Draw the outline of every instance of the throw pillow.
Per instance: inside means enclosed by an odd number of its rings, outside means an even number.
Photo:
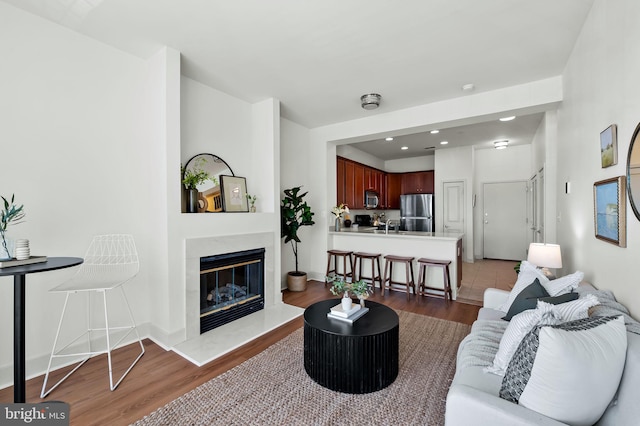
[[[600,303],[596,296],[592,294],[588,294],[583,297],[569,302],[555,305],[552,309],[564,322],[577,320],[587,317],[589,308],[600,304]]]
[[[520,267],[520,271],[516,282],[509,295],[507,302],[500,306],[498,309],[506,313],[519,293],[528,286],[533,283],[536,278],[542,285],[550,280],[534,265],[526,261],[522,261]]]
[[[549,296],[548,292],[545,289],[540,283],[537,277],[530,285],[525,288],[516,296],[507,313],[507,315],[502,318],[503,320],[510,321],[513,316],[523,311],[536,308],[538,298],[545,298]]]
[[[547,325],[558,324],[562,321],[552,310],[553,305],[539,301],[537,308],[532,310],[527,310],[514,316],[507,327],[501,339],[498,350],[494,358],[492,365],[484,368],[484,371],[502,376],[505,372],[514,353],[525,335],[537,325],[543,324]]]
[[[558,325],[535,327],[523,340],[509,365],[503,380],[499,397],[523,406],[561,422],[573,425],[592,425],[602,416],[615,394],[623,373],[626,355],[627,339],[626,328],[622,316],[587,318]]]
[[[559,305],[577,300],[579,296],[577,292],[568,293],[554,297],[548,296],[535,296],[522,298],[525,300],[519,300],[520,296],[528,291],[526,288],[516,299],[509,310],[506,316],[501,318],[509,322],[513,316],[525,310],[534,309],[537,307],[537,302],[540,301],[554,305]],[[589,316],[585,313],[574,317],[567,312],[572,310],[582,312],[582,304],[577,305],[579,306],[573,305],[564,309],[560,309],[559,311],[563,320],[567,321],[582,318]],[[590,307],[598,303],[597,299],[595,300],[590,299],[587,301],[582,302],[586,305],[585,312]]]
[[[554,280],[541,283],[549,294],[551,296],[556,296],[568,293],[573,291],[577,288],[584,277],[584,273],[580,271],[576,271],[575,273],[568,275],[562,277]]]

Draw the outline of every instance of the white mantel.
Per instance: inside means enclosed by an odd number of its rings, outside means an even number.
[[[302,309],[282,303],[280,283],[275,281],[275,236],[273,232],[225,235],[185,239],[185,272],[186,294],[185,304],[187,340],[174,346],[173,350],[198,365],[202,365],[295,318],[303,313]],[[265,261],[264,289],[265,309],[200,335],[200,258],[210,256],[259,248],[265,248]]]

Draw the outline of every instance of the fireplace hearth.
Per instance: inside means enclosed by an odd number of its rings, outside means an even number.
[[[200,257],[200,330],[201,334],[258,311],[264,308],[264,286],[265,274],[264,270],[265,248],[247,250],[204,257]]]

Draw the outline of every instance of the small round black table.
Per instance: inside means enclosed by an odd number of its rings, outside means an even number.
[[[0,268],[0,276],[7,276],[12,275],[14,278],[14,403],[22,403],[26,402],[26,373],[25,350],[25,294],[26,274],[50,271],[79,265],[84,262],[82,258],[68,257],[50,257],[44,262],[21,266]]]
[[[330,308],[340,303],[340,299],[332,299],[315,303],[307,308],[304,313],[304,364],[307,374],[319,384],[332,390],[348,393],[361,394],[380,390],[390,385],[396,379],[398,372],[399,348],[399,321],[397,313],[385,305],[370,301],[365,302],[369,311],[352,324],[327,317]]]

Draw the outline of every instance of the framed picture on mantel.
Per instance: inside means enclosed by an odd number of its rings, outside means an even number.
[[[243,177],[224,175],[220,175],[220,182],[222,199],[223,211],[228,212],[248,212],[248,202],[246,196],[247,191],[246,186],[246,179]]]

